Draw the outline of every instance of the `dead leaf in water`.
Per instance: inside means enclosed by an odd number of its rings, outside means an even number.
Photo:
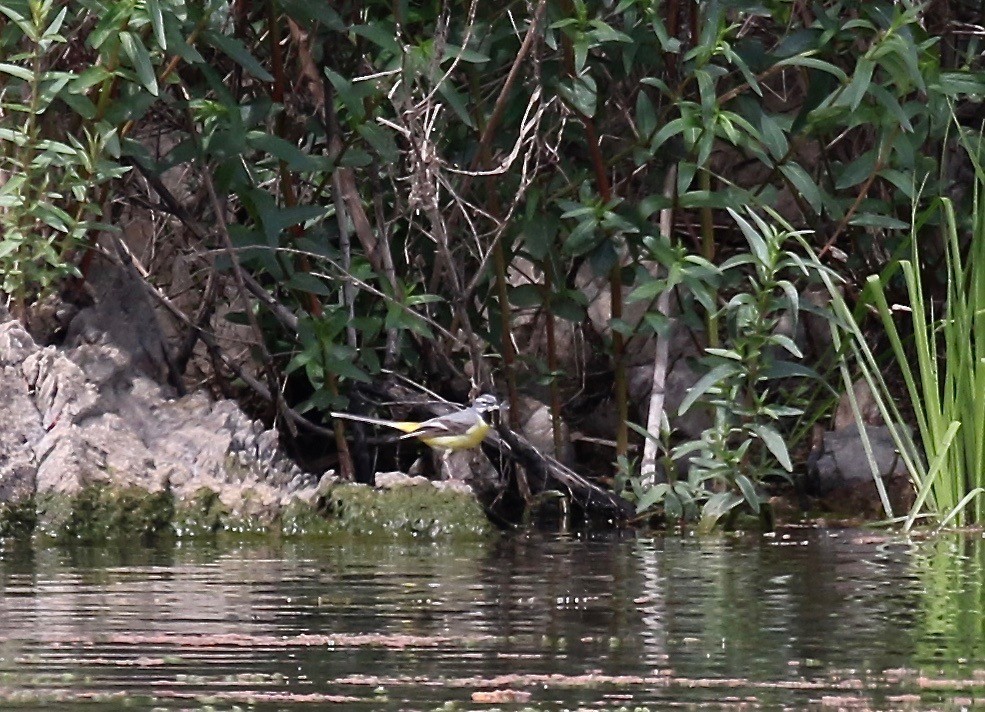
[[[473,702],[486,703],[496,703],[527,702],[531,697],[531,693],[526,691],[507,689],[502,690],[482,691],[476,691],[472,693],[471,698]]]

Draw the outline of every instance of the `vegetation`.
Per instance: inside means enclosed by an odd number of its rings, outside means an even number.
[[[461,399],[470,385],[502,387],[515,407],[521,392],[541,393],[557,419],[613,396],[615,448],[603,457],[629,463],[629,420],[645,394],[630,390],[629,367],[642,345],[683,323],[701,346],[703,375],[685,407],[710,409],[713,425],[693,441],[667,443],[669,457],[694,456],[685,488],[630,472],[642,508],[676,501],[670,519],[699,512],[712,521],[741,505],[757,512],[764,482],[795,470],[797,417],[817,422],[831,402],[785,386],[800,347],[776,328],[782,319],[797,321],[800,289],[837,269],[850,285],[876,270],[891,290],[898,260],[910,250],[928,205],[947,193],[954,181],[945,164],[952,101],[966,122],[985,89],[975,36],[960,35],[916,1],[789,2],[539,0],[528,5],[463,2],[408,4],[271,0],[267,3],[88,0],[15,0],[0,7],[8,20],[0,32],[3,120],[0,144],[6,179],[0,192],[2,288],[15,305],[29,302],[68,275],[86,276],[99,235],[139,213],[158,226],[150,280],[166,292],[175,256],[191,261],[196,309],[184,315],[191,345],[204,338],[215,359],[214,319],[227,286],[238,304],[228,318],[249,328],[256,365],[233,373],[271,403],[271,415],[303,427],[331,408],[344,407],[350,386],[397,372]],[[945,241],[954,275],[963,275],[957,220]],[[795,232],[816,260],[785,245]],[[922,415],[923,446],[939,432]],[[227,367],[218,359],[214,377],[229,388]],[[968,413],[942,414],[944,431]],[[725,208],[759,208],[727,219]],[[335,432],[347,476],[343,433]],[[935,484],[934,503],[950,506]],[[923,375],[921,399],[933,388]]]
[[[920,473],[919,503],[930,500],[948,521],[954,517],[963,522],[982,522],[983,506],[980,495],[985,489],[985,443],[981,434],[985,431],[985,344],[978,342],[985,310],[985,176],[974,155],[976,173],[968,248],[963,248],[952,202],[945,198],[914,217],[912,260],[901,260],[899,266],[906,283],[913,348],[905,348],[878,276],[869,277],[874,297],[891,342],[894,356],[903,376],[914,413],[925,462],[930,466]],[[942,217],[941,230],[945,238],[946,293],[943,300],[935,300],[925,288],[920,273],[919,228],[936,217]],[[914,521],[916,509],[907,520],[908,527]]]

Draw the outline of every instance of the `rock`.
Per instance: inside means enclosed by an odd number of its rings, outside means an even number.
[[[284,508],[296,502],[311,504],[318,498],[319,476],[304,474],[277,449],[277,434],[250,419],[231,401],[212,402],[202,393],[173,399],[170,390],[146,376],[144,368],[114,344],[102,339],[67,350],[38,346],[16,320],[0,322],[0,385],[5,395],[0,411],[4,436],[0,441],[0,507],[15,508],[35,501],[40,529],[56,536],[79,535],[77,517],[71,503],[85,501],[93,512],[103,512],[103,529],[144,508],[147,516],[131,518],[147,526],[159,526],[163,520],[158,501],[163,495],[178,510],[187,507],[199,512],[191,517],[250,531],[275,527]],[[140,492],[149,497],[141,504]]]
[[[884,422],[873,394],[867,382],[863,379],[858,379],[853,385],[853,394],[864,423],[868,425],[882,425]],[[833,417],[833,430],[838,431],[855,424],[856,419],[850,396],[846,393],[841,396],[835,413]]]
[[[133,266],[122,266],[103,261],[98,270],[94,270],[90,281],[96,296],[95,304],[79,311],[68,325],[64,346],[71,348],[85,344],[111,344],[117,348],[128,364],[156,382],[162,384],[176,381],[177,376],[173,373],[166,342],[145,285]]]
[[[424,537],[435,539],[450,537],[459,540],[486,537],[493,529],[482,508],[470,492],[465,493],[454,488],[438,488],[430,486],[401,486],[381,491],[359,484],[335,483],[323,498],[322,506],[327,517],[321,521],[321,532],[327,535],[343,534],[386,538],[411,537]]]
[[[465,483],[478,493],[489,492],[497,492],[500,488],[500,477],[499,473],[486,456],[479,449],[453,451],[445,455],[434,452],[440,474],[440,481]]]
[[[841,430],[825,433],[823,450],[817,462],[818,476],[824,490],[825,485],[832,487],[847,483],[872,480],[872,474],[857,424],[853,423]],[[865,431],[868,437],[880,476],[885,477],[895,474],[906,474],[905,466],[899,456],[889,428],[885,426],[865,426]]]
[[[428,485],[431,481],[422,475],[411,476],[398,471],[377,473],[375,485],[378,489],[394,489],[400,487],[423,485]]]
[[[398,471],[380,473],[376,474],[376,488],[380,490],[391,490],[405,487],[428,486],[440,491],[447,491],[469,496],[474,498],[472,487],[463,480],[454,479],[433,481],[421,475],[412,476]]]
[[[560,418],[561,449],[560,453],[555,454],[553,420],[550,407],[546,404],[528,396],[521,396],[518,404],[520,427],[521,434],[541,453],[555,458],[564,464],[570,466],[574,460],[574,453],[571,443],[570,430],[564,420]]]
[[[882,516],[883,508],[872,474],[857,424],[853,423],[841,430],[825,433],[821,453],[817,460],[814,477],[816,490],[826,505],[843,513]],[[883,425],[864,425],[871,446],[873,458],[887,491],[893,512],[897,514],[908,511],[914,500],[914,493],[905,465],[899,456],[889,428]]]

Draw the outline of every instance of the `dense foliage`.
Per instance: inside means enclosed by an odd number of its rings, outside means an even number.
[[[701,451],[706,472],[727,466],[727,503],[757,506],[762,479],[792,469],[786,439],[795,408],[778,403],[756,368],[766,340],[795,354],[768,329],[781,310],[797,312],[797,293],[810,275],[787,273],[786,254],[765,224],[737,231],[725,207],[768,206],[808,237],[815,252],[849,275],[875,271],[908,251],[912,202],[947,192],[954,177],[942,166],[952,102],[985,93],[975,36],[952,32],[963,5],[946,2],[950,18],[909,0],[829,2],[653,0],[405,3],[363,2],[119,0],[15,0],[0,7],[8,19],[0,36],[3,89],[2,289],[26,301],[78,266],[95,241],[101,209],[147,185],[184,247],[205,265],[197,285],[205,302],[219,299],[211,281],[217,269],[253,304],[239,316],[253,327],[270,399],[311,413],[345,404],[346,382],[372,379],[389,368],[461,396],[470,381],[488,389],[496,378],[515,402],[518,392],[545,387],[554,413],[586,384],[615,395],[616,456],[626,456],[630,399],[626,353],[668,329],[670,312],[656,307],[660,294],[674,293],[674,313],[709,350],[703,405],[713,409],[717,429],[677,452]],[[596,347],[591,362],[575,370],[558,338],[573,329]],[[311,386],[302,404],[279,399],[284,374],[303,372]],[[603,284],[608,297],[603,321],[589,318]],[[171,177],[180,171],[185,192],[176,196]]]

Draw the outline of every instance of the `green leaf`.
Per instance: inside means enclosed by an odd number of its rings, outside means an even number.
[[[739,353],[732,349],[728,349],[708,347],[705,350],[707,354],[721,358],[737,361],[741,361],[742,357]]]
[[[271,82],[275,79],[253,56],[242,42],[231,36],[210,31],[206,31],[203,35],[204,39],[236,62],[254,77],[265,82]]]
[[[596,112],[597,94],[596,83],[590,75],[584,74],[574,78],[570,83],[561,83],[558,87],[558,93],[571,107],[586,118],[592,118]]]
[[[729,213],[739,226],[741,230],[746,238],[752,252],[760,264],[767,265],[771,262],[768,246],[766,242],[756,229],[749,224],[744,218],[731,208],[727,208]]]
[[[319,23],[328,29],[337,32],[344,32],[348,29],[346,24],[335,10],[329,7],[327,3],[310,2],[310,0],[281,0],[281,4],[291,17],[297,20],[301,20],[310,27]]]
[[[475,124],[469,110],[469,105],[466,97],[457,90],[450,80],[447,79],[439,85],[438,90],[441,95],[446,99],[449,105],[462,123],[470,128],[475,128]]]
[[[331,288],[321,279],[314,275],[307,272],[295,272],[290,276],[285,285],[288,289],[293,289],[298,291],[326,297],[335,294],[335,290]]]
[[[262,225],[269,244],[274,245],[278,244],[277,238],[283,230],[296,225],[302,225],[306,222],[324,217],[329,211],[329,207],[314,205],[300,205],[288,208],[283,208],[271,202],[257,208]]]
[[[884,169],[879,172],[879,176],[890,182],[902,195],[911,200],[913,199],[914,193],[919,182],[913,172],[905,172],[895,169]]]
[[[24,16],[16,12],[9,2],[4,3],[0,3],[0,13],[4,14],[19,26],[23,23],[28,23]],[[24,34],[29,36],[29,34],[22,26],[21,28]]]
[[[0,62],[0,72],[7,74],[24,81],[32,81],[34,75],[32,71],[26,68],[18,66],[13,64]]]
[[[372,158],[370,154],[362,149],[356,148],[350,146],[338,157],[338,165],[345,167],[365,167],[372,164]],[[327,160],[321,156],[315,156],[308,154],[304,154],[310,162],[311,170],[328,169],[330,166]]]
[[[396,56],[400,56],[403,52],[402,48],[396,38],[396,31],[392,24],[379,22],[365,25],[356,25],[351,28],[352,32],[369,40],[381,48],[390,52]]]
[[[981,96],[985,95],[985,75],[980,71],[946,71],[941,73],[939,80],[939,87],[946,96],[955,98],[966,95]]]
[[[787,335],[776,333],[769,338],[771,342],[780,346],[796,358],[803,358],[803,354],[794,341]]]
[[[807,201],[816,213],[820,213],[823,205],[823,201],[821,192],[816,183],[800,165],[793,163],[787,163],[780,166],[781,173],[792,183],[794,187]]]
[[[609,273],[615,267],[619,260],[619,255],[614,245],[613,240],[602,240],[588,255],[589,262],[594,273],[599,275]]]
[[[365,383],[371,382],[370,378],[363,370],[359,368],[350,360],[339,358],[332,358],[327,360],[325,366],[333,373],[341,377],[350,379]]]
[[[172,15],[169,15],[169,20],[165,25],[165,33],[171,53],[177,56],[189,64],[198,65],[204,65],[206,61],[196,48],[192,45],[188,44],[179,24],[175,22]]]
[[[457,59],[466,63],[479,64],[483,64],[491,61],[489,56],[473,50],[448,43],[446,47],[445,55],[442,59],[449,60]]]
[[[532,284],[524,284],[509,288],[509,301],[512,306],[519,308],[526,308],[540,306],[544,303],[544,297],[542,288],[538,285]]]
[[[690,407],[710,390],[718,385],[727,378],[738,372],[740,367],[738,365],[730,363],[723,363],[713,368],[696,382],[687,393],[680,406],[678,412],[679,415],[684,415]]]
[[[560,225],[558,218],[552,213],[536,213],[525,222],[523,230],[525,251],[534,259],[541,261],[553,250]]]
[[[400,158],[399,150],[393,138],[392,131],[368,122],[359,124],[356,130],[360,135],[378,154],[383,164],[388,165],[396,164]]]
[[[707,70],[697,69],[693,73],[698,83],[700,102],[705,117],[712,117],[717,105],[717,93],[715,90],[714,79],[711,73]]]
[[[854,226],[878,228],[896,230],[908,230],[910,227],[910,223],[885,214],[867,213],[856,214],[850,221],[849,224]]]
[[[664,209],[673,207],[673,201],[668,197],[661,194],[651,194],[641,200],[638,205],[639,217],[644,220],[650,217],[654,213]]]
[[[817,46],[821,34],[820,30],[813,28],[806,29],[798,29],[782,38],[782,39],[773,50],[772,55],[780,59],[788,58],[793,55],[803,55]]]
[[[580,74],[583,70],[587,61],[588,52],[590,48],[590,44],[588,36],[584,33],[580,33],[573,39],[572,44],[574,59],[574,71],[576,75]]]
[[[282,161],[292,170],[318,170],[326,167],[326,159],[307,154],[293,144],[278,136],[260,131],[249,131],[246,136],[247,143],[254,148],[267,153]]]
[[[702,510],[702,520],[701,527],[703,531],[710,531],[719,519],[736,507],[740,505],[745,501],[743,497],[736,493],[731,491],[714,493],[706,502]]]
[[[666,483],[659,483],[637,494],[637,499],[636,508],[638,512],[643,512],[662,502],[670,489],[670,485]],[[637,480],[633,480],[634,486]]]
[[[631,37],[622,32],[616,30],[601,20],[593,19],[589,23],[593,28],[591,33],[599,43],[610,42],[617,42],[630,43],[633,41]]]
[[[914,131],[910,118],[895,96],[882,86],[873,83],[869,88],[869,92],[883,108],[887,110],[892,118],[898,123],[903,130],[909,133]],[[884,122],[891,126],[893,122]]]
[[[566,320],[576,323],[580,323],[584,321],[585,317],[585,312],[584,307],[577,302],[567,293],[563,293],[554,297],[551,301],[551,308],[555,315]]]
[[[640,90],[637,96],[636,107],[636,125],[637,131],[641,139],[648,142],[649,138],[656,132],[657,120],[656,111],[652,102],[645,91]]]
[[[788,280],[781,280],[776,284],[783,290],[789,304],[789,309],[793,317],[796,319],[800,310],[800,303],[799,294],[795,286]]]
[[[782,60],[776,63],[776,67],[789,66],[799,66],[819,70],[831,74],[845,84],[848,80],[847,74],[842,70],[836,66],[828,62],[811,57],[806,54],[802,54]]]
[[[775,429],[770,426],[762,424],[755,424],[750,426],[750,430],[756,433],[779,463],[787,472],[792,472],[792,464],[786,444],[783,438]]]
[[[875,66],[873,62],[862,58],[857,64],[856,69],[851,81],[842,94],[838,103],[840,105],[847,105],[851,111],[855,111],[858,107],[865,95],[871,83],[873,70]]]
[[[753,483],[746,475],[740,474],[736,478],[736,482],[744,498],[754,513],[758,514],[760,510],[760,499]]]
[[[651,27],[661,46],[662,51],[667,53],[674,54],[679,53],[682,47],[681,41],[675,37],[671,37],[660,17],[660,12],[652,12],[650,15]]]
[[[66,16],[69,6],[65,5],[58,14],[49,24],[42,34],[42,40],[65,41],[58,34]]]
[[[92,87],[105,81],[114,75],[104,67],[97,65],[88,68],[79,73],[71,75],[72,76],[70,93],[83,93],[87,91]]]
[[[778,160],[783,159],[786,155],[789,149],[789,144],[786,135],[780,127],[777,121],[772,117],[767,114],[763,113],[760,118],[760,137],[762,142],[772,156]]]
[[[148,51],[141,41],[129,32],[120,32],[119,38],[124,51],[135,70],[140,84],[151,94],[156,97],[159,92],[154,68]]]
[[[86,38],[86,44],[99,51],[107,41],[115,41],[121,29],[129,25],[132,6],[129,2],[119,2],[117,3],[109,3],[104,7],[104,11],[99,14],[97,24],[88,34]]]
[[[578,256],[586,253],[593,249],[598,243],[600,238],[596,233],[597,224],[593,219],[588,219],[580,222],[571,232],[568,237],[564,242],[564,249],[566,253],[572,256]]]
[[[644,282],[628,295],[626,299],[627,303],[652,300],[665,290],[667,284],[665,280],[654,278]]]
[[[650,146],[651,151],[656,152],[659,147],[669,138],[684,131],[689,126],[688,122],[682,117],[678,117],[664,125],[654,136]]]
[[[356,120],[361,122],[365,120],[366,113],[363,101],[363,95],[356,86],[348,79],[339,74],[328,67],[325,67],[324,72],[347,110]]]
[[[822,380],[817,372],[813,369],[801,363],[790,362],[783,360],[774,360],[762,373],[763,380],[776,380],[797,377],[809,378],[818,381]]]
[[[146,9],[152,26],[156,42],[162,50],[167,50],[167,41],[160,0],[145,0]]]
[[[877,158],[877,149],[872,149],[867,151],[857,158],[844,169],[836,179],[835,188],[841,190],[857,185],[868,178],[874,170]]]

